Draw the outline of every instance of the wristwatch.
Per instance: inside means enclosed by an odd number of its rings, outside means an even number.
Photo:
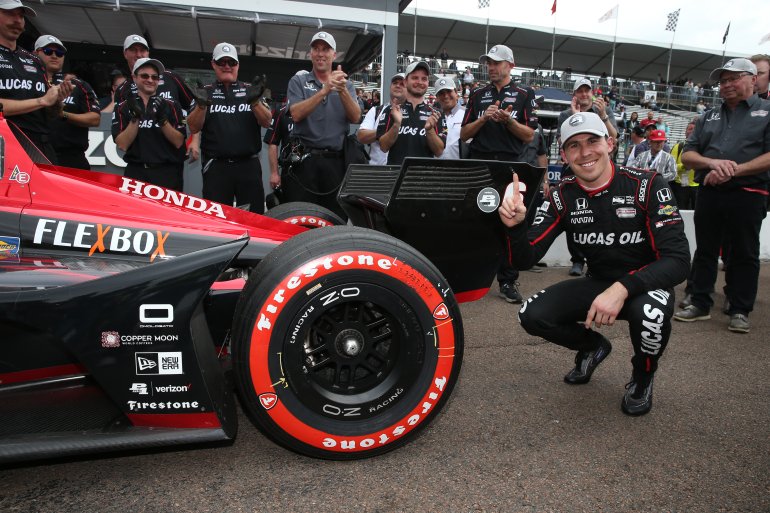
[[[604,116],[606,117],[600,118],[602,122],[607,122],[609,118],[609,116],[607,115]]]
[[[67,112],[66,111],[62,111],[61,118],[66,121],[69,117]]]

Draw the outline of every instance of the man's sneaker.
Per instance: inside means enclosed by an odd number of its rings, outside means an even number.
[[[673,316],[674,319],[679,321],[690,322],[703,320],[707,320],[711,318],[710,314],[691,304],[683,309],[675,313]]]
[[[652,406],[653,388],[653,376],[643,377],[633,376],[631,381],[626,386],[626,391],[621,404],[622,411],[627,414],[636,416],[645,414],[649,412]]]
[[[612,347],[609,341],[602,335],[598,347],[589,351],[578,351],[575,360],[576,367],[564,376],[564,381],[570,384],[583,384],[588,383],[596,367],[610,354]]]
[[[725,297],[725,299],[723,303],[722,310],[723,314],[728,315],[730,315],[730,311],[731,305],[729,298]]]
[[[692,303],[692,298],[691,294],[687,293],[684,297],[679,303],[678,306],[683,309],[691,305]]]
[[[523,299],[517,288],[519,282],[505,282],[500,284],[500,296],[504,298],[507,302],[517,304],[523,303]]]
[[[581,276],[583,273],[584,263],[580,262],[575,262],[572,266],[568,274],[571,276]]]
[[[730,316],[730,321],[728,326],[728,330],[732,332],[741,333],[749,333],[750,329],[750,324],[749,320],[747,316],[743,314],[734,314]]]

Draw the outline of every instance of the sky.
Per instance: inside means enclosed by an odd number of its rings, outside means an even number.
[[[770,42],[759,44],[760,40],[770,32],[768,17],[769,0],[730,0],[724,3],[713,0],[597,0],[557,0],[556,15],[551,14],[553,0],[490,0],[490,8],[478,9],[478,0],[413,0],[407,9],[409,13],[416,7],[418,13],[422,9],[445,13],[449,17],[457,16],[461,19],[466,16],[503,20],[553,30],[554,22],[557,30],[562,29],[604,35],[612,40],[616,29],[616,19],[598,23],[599,18],[618,4],[617,37],[656,42],[669,46],[674,35],[674,44],[722,53],[724,47],[728,56],[748,56],[758,53],[770,53]],[[666,31],[667,14],[681,8],[676,32]],[[725,48],[721,43],[729,22],[730,28]]]

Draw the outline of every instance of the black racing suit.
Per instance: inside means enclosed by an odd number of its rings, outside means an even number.
[[[589,273],[585,278],[568,280],[541,291],[525,301],[519,313],[519,320],[527,332],[573,350],[590,350],[596,347],[598,336],[593,330],[586,329],[582,324],[594,299],[615,282],[620,282],[628,291],[628,297],[618,317],[628,321],[635,354],[631,361],[636,372],[653,373],[669,339],[675,300],[672,288],[687,277],[690,256],[688,242],[684,234],[683,223],[668,183],[656,173],[613,166],[613,178],[604,188],[589,192],[581,187],[574,176],[567,177],[550,189],[548,197],[538,210],[531,228],[520,225],[509,230],[513,251],[511,264],[519,269],[527,269],[542,257],[559,234],[564,231],[587,258]]]

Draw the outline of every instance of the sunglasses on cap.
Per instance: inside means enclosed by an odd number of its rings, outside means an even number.
[[[158,81],[159,79],[159,75],[157,74],[141,73],[137,75],[140,79]]]
[[[221,59],[215,62],[216,65],[220,67],[228,66],[232,68],[238,66],[239,62],[232,59]]]
[[[66,51],[61,49],[47,48],[43,48],[42,51],[46,56],[50,56],[54,54],[59,58],[63,57],[66,53]]]

